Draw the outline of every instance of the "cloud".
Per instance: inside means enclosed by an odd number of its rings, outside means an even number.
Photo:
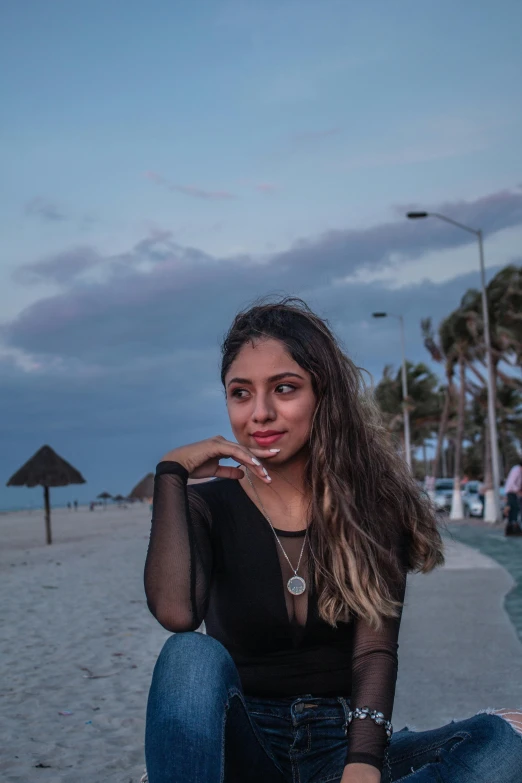
[[[236,290],[229,288],[225,301],[209,282],[201,297],[195,287],[188,302],[186,294],[157,297],[148,306],[115,300],[110,309],[100,308],[96,316],[91,309],[88,321],[63,323],[60,347],[47,332],[49,353],[42,353],[27,367],[16,361],[15,355],[0,357],[0,428],[4,437],[0,468],[6,477],[45,441],[69,456],[73,464],[84,465],[88,481],[103,481],[109,467],[112,480],[126,481],[131,487],[169,448],[219,433],[229,436],[225,405],[219,379],[219,343],[236,310],[254,297],[270,290],[266,283],[247,290],[243,284]],[[381,284],[356,284],[334,287],[316,281],[315,289],[301,290],[296,280],[289,293],[301,293],[318,314],[326,316],[344,346],[358,364],[365,367],[378,379],[385,363],[400,364],[399,334],[394,324],[371,320],[371,312],[382,309],[405,314],[407,356],[412,361],[429,360],[422,343],[419,324],[421,318],[431,314],[436,324],[459,300],[465,289],[479,285],[477,272],[441,284],[423,283],[393,291]],[[0,485],[0,496],[11,497]],[[128,477],[134,469],[137,474],[132,482]],[[57,347],[66,349],[58,356]]]
[[[140,240],[126,253],[102,256],[94,247],[83,246],[70,249],[18,267],[12,275],[16,282],[26,285],[32,285],[42,283],[52,283],[64,286],[72,286],[73,282],[80,285],[80,278],[84,277],[81,283],[81,288],[85,286],[86,281],[84,273],[100,268],[105,269],[114,285],[131,274],[140,275],[156,266],[160,269],[171,262],[175,255],[180,262],[187,264],[195,264],[208,256],[196,249],[181,247],[174,242],[172,232],[154,227],[147,236]]]
[[[136,358],[125,366],[118,362],[98,373],[81,371],[79,362],[73,361],[27,373],[8,358],[0,358],[0,425],[3,447],[0,451],[0,508],[21,506],[41,501],[41,491],[5,488],[7,478],[46,442],[82,471],[88,485],[52,490],[53,505],[76,498],[88,501],[104,488],[125,494],[149,471],[169,448],[206,437],[220,431],[228,435],[226,410],[216,378],[216,358],[203,351],[193,352],[179,350],[152,360]]]
[[[171,192],[178,192],[193,198],[218,201],[221,200],[234,200],[239,197],[231,191],[223,190],[213,191],[194,186],[175,184],[156,172],[151,171],[147,171],[144,176],[149,180]],[[269,182],[253,182],[246,179],[238,180],[236,184],[245,187],[251,188],[256,191],[265,194],[270,194],[275,193],[278,189],[277,185]]]
[[[94,249],[78,248],[27,266],[25,273],[61,283],[63,291],[41,299],[0,328],[5,347],[0,347],[0,429],[3,435],[0,470],[6,478],[38,448],[48,442],[81,470],[89,483],[83,487],[53,491],[53,501],[88,500],[102,490],[110,476],[109,491],[127,493],[168,449],[218,433],[232,438],[219,378],[220,342],[235,313],[255,298],[270,293],[300,294],[318,314],[326,317],[348,353],[378,381],[384,364],[400,365],[399,334],[395,324],[371,319],[373,310],[400,312],[405,316],[407,357],[412,361],[429,361],[420,336],[419,319],[430,315],[436,324],[456,306],[465,290],[479,285],[478,270],[437,284],[426,280],[392,289],[384,280],[345,279],[350,272],[392,268],[397,256],[417,258],[432,250],[455,247],[457,242],[474,242],[474,237],[433,220],[415,224],[402,219],[396,223],[378,225],[364,231],[343,230],[300,242],[289,250],[263,259],[248,257],[219,259],[193,248],[177,246],[168,231],[154,230],[123,254],[103,255]],[[520,193],[499,193],[469,202],[433,206],[490,232],[522,223]],[[8,489],[0,484],[0,507],[35,502],[35,492]]]
[[[35,197],[25,204],[24,211],[25,215],[32,218],[37,218],[52,223],[75,222],[80,231],[87,232],[96,224],[100,221],[99,217],[91,213],[80,214],[76,216],[67,214],[58,207],[56,203],[48,199],[41,197]]]
[[[54,255],[35,262],[23,265],[15,271],[14,278],[18,283],[29,285],[41,283],[69,284],[85,271],[100,263],[102,259],[98,253],[91,247],[78,247]]]
[[[35,197],[25,204],[24,212],[27,216],[36,217],[49,222],[60,222],[66,220],[66,216],[57,206],[54,202],[42,197]]]
[[[438,205],[429,205],[409,204],[396,207],[395,212],[400,215],[416,209],[420,209],[430,212],[436,212],[477,230],[482,229],[485,234],[492,233],[513,226],[522,224],[522,191],[518,192],[506,189],[471,201],[445,202]],[[438,229],[446,234],[448,226],[435,218],[421,222],[430,225],[430,235],[433,236],[432,231]],[[459,229],[451,228],[454,232]]]
[[[204,189],[200,187],[189,185],[174,184],[162,176],[152,171],[145,172],[145,177],[155,183],[164,187],[171,192],[177,192],[190,197],[199,199],[216,201],[223,200],[233,200],[238,197],[234,194],[225,190],[216,190],[216,191]]]
[[[266,194],[272,194],[276,192],[278,188],[275,184],[263,182],[264,183],[258,183],[254,185],[254,189],[259,192]]]
[[[249,190],[253,190],[260,193],[269,195],[279,191],[279,186],[272,182],[264,181],[257,181],[247,178],[240,178],[234,182],[238,187]]]
[[[327,298],[334,298],[340,290],[346,305],[360,312],[363,293],[369,308],[378,290],[382,294],[391,288],[384,280],[370,283],[357,273],[393,269],[401,260],[416,259],[432,251],[458,247],[474,241],[474,236],[435,220],[415,223],[402,219],[361,230],[348,229],[332,231],[315,238],[300,241],[285,251],[261,259],[247,255],[220,259],[193,248],[176,245],[168,232],[158,232],[144,238],[126,252],[111,256],[98,256],[93,248],[86,257],[103,268],[103,279],[79,279],[70,271],[83,263],[77,251],[62,254],[30,269],[31,274],[45,274],[65,284],[62,292],[36,301],[3,327],[2,334],[6,345],[35,356],[80,360],[88,364],[109,365],[135,360],[137,356],[168,356],[177,344],[189,350],[215,345],[219,338],[215,326],[224,330],[231,315],[239,306],[262,294],[273,292],[290,292],[313,298],[322,290]],[[522,193],[508,191],[490,195],[472,202],[436,205],[437,211],[444,211],[472,225],[480,225],[486,234],[522,224]]]

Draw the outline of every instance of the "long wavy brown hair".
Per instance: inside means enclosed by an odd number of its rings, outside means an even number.
[[[352,615],[366,619],[372,627],[379,628],[383,617],[398,616],[401,604],[395,597],[407,571],[427,572],[444,563],[443,546],[434,513],[428,500],[421,492],[404,460],[394,450],[383,426],[371,390],[365,382],[363,373],[343,351],[326,321],[315,314],[301,298],[285,297],[273,302],[259,301],[236,316],[222,344],[221,378],[224,385],[227,372],[242,346],[249,341],[272,338],[282,342],[295,362],[310,374],[317,402],[309,434],[309,453],[304,478],[311,491],[309,537],[319,615],[335,628],[338,621],[348,621]]]

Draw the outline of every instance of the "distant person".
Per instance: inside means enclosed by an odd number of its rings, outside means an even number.
[[[505,536],[518,536],[522,535],[522,528],[519,523],[520,512],[521,508],[522,486],[522,457],[519,462],[511,468],[505,483],[505,493],[509,510],[507,522],[505,529]]]
[[[74,500],[74,508],[77,512],[78,508],[78,501],[76,500]]]
[[[482,517],[484,517],[485,509],[485,489],[484,476],[480,475],[478,481],[478,498],[482,505],[482,509],[480,515]]]
[[[397,671],[397,644],[408,571],[429,572],[444,562],[442,543],[432,505],[390,443],[370,396],[364,392],[362,373],[344,353],[328,326],[299,299],[290,298],[254,307],[236,317],[223,343],[221,376],[234,441],[217,436],[170,450],[157,465],[150,537],[144,576],[147,604],[162,626],[173,633],[166,641],[155,666],[147,707],[145,748],[149,783],[327,783],[374,783],[404,780],[413,783],[515,782],[522,767],[522,738],[500,714],[482,713],[427,732],[404,728],[394,733],[391,721]],[[214,479],[204,482],[187,486],[188,479]],[[237,465],[220,465],[220,459],[233,459]],[[452,702],[451,683],[448,679],[447,701]],[[206,634],[195,632],[205,622]],[[448,704],[448,714],[459,709]]]
[[[67,502],[67,507],[70,511],[72,508],[71,502]]]

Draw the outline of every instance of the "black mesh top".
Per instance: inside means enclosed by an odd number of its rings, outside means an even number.
[[[145,567],[145,588],[149,609],[163,626],[173,632],[196,630],[204,620],[206,632],[224,645],[234,660],[246,695],[279,698],[306,695],[349,698],[352,708],[366,706],[384,713],[387,720],[391,719],[397,672],[397,655],[400,618],[385,618],[381,630],[375,631],[362,619],[339,623],[336,630],[319,618],[316,597],[309,573],[306,593],[292,597],[285,584],[293,574],[284,557],[268,522],[237,480],[219,479],[187,486],[188,472],[177,462],[160,462],[156,472],[150,540]],[[382,769],[386,737],[384,728],[367,719],[353,721],[348,729],[346,763],[363,762]],[[305,530],[291,533],[275,529],[291,562],[297,564]],[[393,596],[403,602],[406,581],[392,589]],[[306,546],[299,574],[307,576]]]

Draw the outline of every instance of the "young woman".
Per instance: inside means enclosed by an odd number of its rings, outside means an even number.
[[[522,736],[516,729],[517,715],[482,714],[426,732],[393,731],[391,720],[397,670],[397,643],[408,570],[427,572],[443,563],[443,546],[432,512],[402,460],[393,451],[363,385],[360,372],[343,352],[326,324],[299,299],[287,298],[275,303],[257,305],[236,317],[223,343],[221,374],[234,441],[218,436],[169,451],[157,467],[150,542],[145,569],[145,587],[149,608],[161,624],[172,632],[157,661],[148,701],[145,746],[149,783],[373,783],[406,780],[410,783],[520,783],[522,779]],[[186,487],[188,478],[215,479]],[[226,457],[237,461],[237,468],[219,464]],[[195,632],[205,620],[206,634]]]

